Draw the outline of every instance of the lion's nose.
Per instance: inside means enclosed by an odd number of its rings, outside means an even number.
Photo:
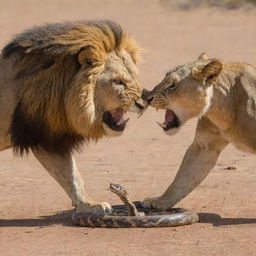
[[[151,91],[146,90],[148,89],[143,88],[141,97],[142,97],[143,100],[146,101],[148,96],[149,96],[150,92]]]
[[[153,96],[147,99],[148,104],[152,104],[151,103],[154,97]]]

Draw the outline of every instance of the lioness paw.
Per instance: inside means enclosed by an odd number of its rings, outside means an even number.
[[[152,198],[145,198],[143,202],[142,201],[142,205],[146,208],[154,208],[160,210],[166,210],[170,208],[171,208],[167,203],[165,200],[160,197],[156,197]]]

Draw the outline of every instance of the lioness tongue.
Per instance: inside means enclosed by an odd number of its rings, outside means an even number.
[[[170,123],[174,120],[175,116],[174,117],[174,112],[171,110],[167,109],[165,115],[165,121],[163,123],[157,122],[160,127],[162,128],[166,128],[168,125]]]
[[[175,118],[174,113],[172,110],[167,109],[165,115],[165,122],[164,122],[167,126],[169,122],[170,124],[174,119]]]

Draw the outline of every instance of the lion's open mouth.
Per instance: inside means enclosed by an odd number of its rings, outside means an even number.
[[[124,117],[124,113],[125,113],[122,109],[118,108],[112,111],[108,111],[104,112],[103,117],[103,121],[107,126],[113,130],[117,131],[121,131],[120,132],[124,130],[127,122],[129,121],[129,118],[125,120]]]
[[[167,108],[165,115],[165,121],[162,123],[157,122],[161,128],[163,128],[164,131],[167,131],[174,128],[178,128],[180,124],[179,120],[175,113],[172,110],[168,109]]]

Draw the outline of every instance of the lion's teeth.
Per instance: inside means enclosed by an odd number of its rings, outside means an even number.
[[[166,128],[167,126],[167,125],[163,123],[157,122],[158,125],[162,128]]]
[[[122,119],[117,123],[118,126],[124,123],[126,121]]]
[[[123,118],[117,123],[117,126],[122,125],[120,124],[126,123],[130,120],[129,119],[128,117],[125,121]]]

